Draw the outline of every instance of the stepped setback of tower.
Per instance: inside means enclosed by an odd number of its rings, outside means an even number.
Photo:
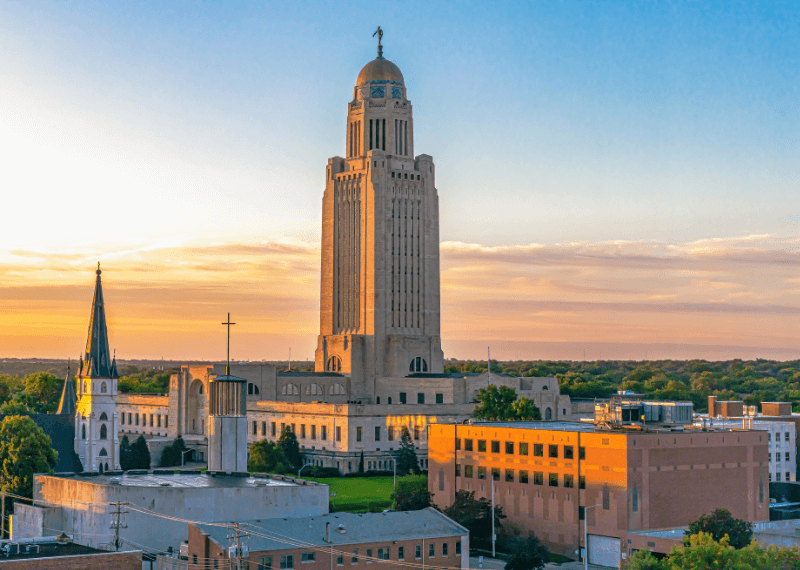
[[[435,186],[435,168],[431,155],[414,156],[414,122],[404,77],[397,65],[384,58],[379,47],[379,56],[361,69],[348,110],[346,136],[346,157],[329,158],[323,200],[320,312],[320,332],[315,357],[316,372],[340,372],[350,376],[351,398],[373,401],[377,377],[403,377],[413,373],[442,373],[443,367],[440,332],[440,294],[438,196]]]

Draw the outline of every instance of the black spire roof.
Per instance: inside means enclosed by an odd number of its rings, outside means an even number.
[[[59,404],[56,414],[65,414],[74,415],[76,412],[76,405],[77,399],[69,364]]]
[[[85,377],[114,377],[115,371],[111,361],[106,320],[101,281],[101,272],[99,261],[98,263],[96,283],[87,340],[86,351],[81,371],[81,375]]]

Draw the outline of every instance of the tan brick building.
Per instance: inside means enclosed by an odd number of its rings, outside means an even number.
[[[429,488],[437,505],[444,507],[452,503],[457,490],[475,491],[476,497],[492,497],[491,480],[495,481],[495,500],[509,518],[503,520],[504,533],[537,535],[551,551],[575,558],[583,549],[584,513],[588,525],[590,562],[617,564],[628,552],[628,532],[684,526],[691,520],[720,506],[730,510],[734,516],[751,521],[769,520],[768,445],[765,432],[734,430],[670,429],[603,429],[590,424],[559,422],[532,422],[528,423],[483,423],[463,425],[431,425],[429,436]]]
[[[429,508],[421,511],[354,514],[350,513],[336,513],[313,517],[271,519],[244,521],[238,523],[241,530],[241,543],[247,546],[246,559],[251,570],[326,570],[334,569],[366,570],[380,562],[380,568],[401,568],[410,563],[433,568],[469,568],[469,540],[468,531],[435,509]],[[232,528],[218,525],[189,524],[188,570],[227,568],[230,558]]]

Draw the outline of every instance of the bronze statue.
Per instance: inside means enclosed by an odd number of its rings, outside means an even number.
[[[382,46],[381,42],[383,34],[383,31],[382,31],[380,26],[379,25],[376,31],[373,35],[374,38],[376,34],[378,36],[379,40],[378,46],[380,47]]]

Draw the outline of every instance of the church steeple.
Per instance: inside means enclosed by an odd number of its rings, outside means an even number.
[[[98,263],[96,282],[88,333],[84,362],[81,371],[82,377],[115,377],[111,361],[102,289],[100,264]]]
[[[65,380],[59,405],[56,414],[65,414],[74,415],[76,411],[76,405],[77,399],[73,380],[69,363],[68,364],[68,369]]]

